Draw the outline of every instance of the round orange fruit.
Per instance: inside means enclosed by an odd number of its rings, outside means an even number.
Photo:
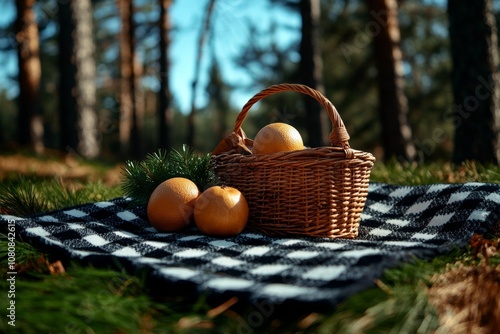
[[[223,237],[234,236],[242,232],[246,225],[249,213],[249,208],[246,199],[240,191],[232,187],[226,186],[212,186],[203,192],[196,201],[194,208],[194,220],[196,225],[202,233],[210,236]]]
[[[252,153],[255,154],[267,154],[304,149],[303,139],[297,129],[288,124],[279,122],[267,125],[260,130],[255,137],[253,142]]]
[[[169,232],[179,230],[185,227],[189,224],[193,217],[194,204],[200,193],[198,188],[194,182],[186,178],[176,177],[167,180],[158,185],[151,195],[147,205],[147,214],[150,224],[159,231],[164,232]]]

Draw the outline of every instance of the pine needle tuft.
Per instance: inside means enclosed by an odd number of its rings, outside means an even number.
[[[28,216],[39,212],[46,211],[48,207],[48,204],[46,200],[38,194],[34,180],[27,178],[23,180],[20,176],[19,178],[4,181],[0,186],[0,214],[9,214],[19,216]]]
[[[151,194],[158,185],[166,180],[175,177],[184,177],[194,182],[198,187],[202,191],[209,187],[218,183],[211,159],[211,154],[198,154],[186,145],[183,145],[181,150],[174,150],[168,151],[161,149],[156,152],[148,154],[143,161],[127,161],[123,170],[124,178],[122,184],[122,189],[125,195],[132,198],[133,202],[138,205],[146,205]]]

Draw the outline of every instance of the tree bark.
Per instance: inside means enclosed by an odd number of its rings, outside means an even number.
[[[76,150],[78,145],[78,134],[76,130],[77,118],[77,103],[75,95],[76,77],[76,66],[74,56],[74,44],[73,33],[75,29],[75,24],[72,16],[71,3],[68,1],[62,1],[58,3],[58,21],[59,25],[58,40],[58,45],[59,49],[58,56],[59,84],[59,93],[58,100],[60,135],[60,146],[61,150],[66,152]]]
[[[95,69],[94,53],[95,49],[93,34],[92,9],[92,5],[90,0],[71,0],[72,16],[75,23],[74,39],[75,43],[74,53],[76,68],[76,89],[77,113],[78,153],[86,158],[94,158],[98,156],[100,152],[98,133],[98,121],[95,108],[96,102]]]
[[[300,53],[301,58],[300,63],[300,75],[302,83],[323,93],[324,93],[323,78],[323,65],[320,44],[320,34],[319,30],[320,20],[320,0],[300,0],[300,9],[302,24],[301,32]],[[329,142],[328,138],[329,124],[328,116],[317,101],[307,96],[304,96],[304,102],[306,113],[308,140],[308,146],[315,147],[323,146]]]
[[[43,119],[40,110],[40,104],[39,94],[41,74],[41,69],[39,49],[39,34],[34,9],[35,0],[18,0],[16,3],[17,10],[16,29],[18,64],[19,95],[18,100],[19,109],[18,124],[18,139],[20,144],[29,147],[37,153],[42,153],[44,149],[43,137],[44,131]]]
[[[455,125],[454,155],[453,159],[456,164],[468,160],[474,160],[484,163],[500,164],[500,87],[497,34],[495,18],[492,8],[492,1],[488,0],[473,1],[459,0],[448,0],[449,29],[453,64],[452,81],[454,104],[452,112]]]
[[[135,159],[139,159],[142,153],[141,147],[139,117],[137,110],[138,105],[137,92],[137,69],[140,67],[136,65],[135,42],[135,26],[133,18],[134,7],[132,0],[117,0],[121,18],[120,49],[120,64],[121,73],[120,96],[120,111],[119,132],[121,152],[124,157],[129,157]]]
[[[161,148],[170,149],[172,148],[171,136],[173,117],[173,111],[170,106],[171,102],[171,94],[169,86],[170,70],[169,56],[170,42],[170,23],[169,10],[173,0],[160,0],[160,18],[159,22],[160,32],[160,55],[159,59],[160,71],[159,109],[158,111],[159,119],[159,145]]]
[[[372,28],[375,59],[378,72],[379,107],[382,126],[382,143],[384,151],[384,159],[396,158],[401,161],[413,161],[416,156],[416,151],[412,141],[412,133],[408,119],[408,102],[404,92],[404,85],[402,55],[400,44],[400,33],[397,12],[397,0],[368,0]]]

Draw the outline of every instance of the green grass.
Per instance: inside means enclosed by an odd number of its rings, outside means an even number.
[[[424,165],[413,163],[399,163],[395,161],[384,163],[376,162],[372,170],[370,181],[389,183],[391,184],[410,185],[441,183],[456,183],[473,182],[500,183],[500,166],[485,166],[472,162],[466,162],[457,166],[450,163],[428,163]]]
[[[181,317],[197,315],[197,311],[190,308],[183,310],[169,309],[169,303],[162,303],[155,301],[149,296],[141,278],[127,273],[109,269],[98,269],[91,267],[82,267],[76,264],[71,264],[65,273],[51,275],[43,267],[43,261],[38,261],[30,264],[29,272],[20,273],[16,280],[16,330],[25,333],[65,333],[69,331],[75,333],[87,333],[91,332],[102,333],[111,332],[138,333],[160,327],[175,328],[177,322]],[[4,277],[0,286],[3,291],[7,291],[7,285]],[[3,318],[0,330],[5,332],[8,326]],[[3,298],[1,306],[4,311],[7,306]],[[39,254],[38,260],[43,259],[43,255]],[[6,266],[6,262],[2,260],[2,266]],[[171,305],[183,305],[178,302]]]
[[[193,300],[175,294],[158,296],[149,291],[142,273],[128,273],[122,270],[98,268],[72,263],[64,263],[65,273],[50,274],[50,266],[59,259],[57,254],[44,254],[26,242],[16,240],[16,259],[19,271],[16,281],[16,333],[182,333],[205,332],[256,333],[277,332],[290,333],[433,333],[439,326],[439,315],[429,302],[426,293],[432,276],[445,271],[448,266],[459,261],[473,265],[478,261],[470,248],[457,250],[429,261],[418,260],[387,271],[378,281],[376,286],[351,296],[334,310],[319,312],[308,312],[291,314],[276,312],[267,317],[255,318],[257,310],[255,306],[240,301],[230,308],[214,314],[211,310],[220,305],[209,302],[203,295]],[[107,185],[99,181],[68,180],[46,177],[8,175],[0,184],[0,212],[22,216],[83,203],[114,198],[122,194],[119,185]],[[423,166],[412,164],[401,165],[396,163],[382,164],[377,162],[372,173],[372,181],[411,185],[428,183],[491,182],[500,182],[500,168],[491,166],[486,167],[471,163],[456,167],[449,164],[430,164]],[[0,235],[0,267],[7,268],[8,241],[5,235]],[[0,323],[0,332],[9,332],[12,328],[7,324],[8,318],[2,315]],[[7,277],[3,269],[0,289],[3,293],[8,290]],[[497,254],[489,260],[492,265],[500,265],[500,258]],[[0,309],[5,310],[7,301],[3,296],[0,300]],[[252,320],[262,320],[262,325],[251,327]]]
[[[32,176],[26,177],[20,176],[16,176],[2,181],[0,185],[0,213],[2,212],[17,216],[27,216],[60,208],[117,197],[122,195],[118,187],[110,187],[99,181],[93,182],[86,182],[70,180],[64,180],[52,178],[46,179],[40,179]]]

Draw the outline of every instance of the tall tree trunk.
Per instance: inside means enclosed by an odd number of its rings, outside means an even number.
[[[394,158],[405,161],[415,159],[416,151],[412,141],[412,132],[408,120],[408,103],[404,91],[404,85],[402,55],[400,44],[400,32],[397,14],[398,6],[396,0],[368,0],[369,7],[373,25],[376,27],[373,38],[375,58],[378,72],[379,107],[382,125],[382,141],[385,159]]]
[[[209,32],[211,18],[215,2],[215,0],[209,0],[205,14],[204,24],[201,29],[198,41],[198,45],[194,76],[192,84],[191,109],[188,119],[187,131],[186,144],[191,147],[195,147],[195,131],[196,105],[196,95],[203,52],[203,48],[208,30]]]
[[[119,104],[120,108],[119,127],[119,137],[121,153],[123,157],[128,157],[130,150],[131,122],[133,105],[132,100],[132,94],[130,83],[130,79],[132,75],[133,69],[130,65],[132,56],[130,53],[131,45],[130,47],[131,42],[129,38],[129,31],[131,28],[129,24],[130,19],[129,18],[132,14],[130,11],[131,0],[117,0],[117,5],[120,13],[121,21],[120,44],[120,87]]]
[[[455,136],[454,162],[458,163],[468,160],[474,160],[484,163],[500,164],[500,80],[498,70],[499,65],[497,35],[495,18],[492,8],[492,0],[469,1],[465,0],[448,0],[449,28],[453,66],[452,82],[453,81]]]
[[[323,79],[323,63],[321,54],[319,26],[320,24],[320,0],[300,0],[300,10],[302,22],[302,30],[300,46],[300,54],[301,58],[300,65],[300,75],[302,83],[321,92],[324,92]],[[318,102],[308,96],[304,96],[304,103],[306,111],[308,141],[308,145],[312,147],[324,146],[328,142],[329,122],[327,115]]]
[[[140,158],[141,153],[141,147],[137,108],[138,104],[136,92],[137,88],[136,67],[135,42],[135,27],[133,19],[134,6],[132,0],[117,0],[121,18],[120,49],[121,78],[120,91],[120,113],[119,132],[121,151],[122,155],[135,159]]]
[[[77,115],[78,153],[87,158],[94,158],[98,156],[100,149],[98,138],[98,123],[96,109],[95,65],[94,56],[95,46],[93,36],[92,7],[91,0],[71,0],[72,12],[72,16],[75,23],[74,40],[74,51],[76,70],[76,87]]]
[[[159,146],[166,149],[172,148],[171,133],[173,118],[173,111],[170,106],[171,102],[171,94],[169,86],[170,70],[169,55],[170,43],[170,39],[169,35],[170,31],[170,25],[169,10],[173,0],[160,0],[160,17],[159,21],[160,33],[160,56],[159,60],[160,70],[159,111],[158,109],[159,121]]]
[[[92,8],[90,0],[73,0],[65,2],[59,2],[59,37],[58,41],[59,47],[59,71],[60,75],[59,90],[59,109],[61,142],[61,149],[70,153],[74,152],[86,158],[94,158],[98,156],[100,149],[98,135],[98,124],[95,103],[96,90],[95,83],[94,42],[93,35]]]
[[[33,7],[36,1],[34,0],[18,0],[16,3],[17,10],[16,29],[16,37],[18,44],[18,65],[19,93],[18,102],[19,106],[18,129],[18,140],[21,145],[26,145],[38,153],[42,153],[44,149],[43,136],[44,130],[43,119],[40,111],[39,98],[39,94],[41,74],[41,68],[39,50],[39,38],[38,27]]]
[[[76,68],[74,56],[74,44],[73,33],[75,29],[75,23],[72,17],[71,3],[68,1],[60,1],[58,4],[58,20],[59,24],[58,41],[59,50],[58,55],[59,85],[58,107],[59,111],[60,139],[60,148],[64,151],[73,151],[77,149],[78,143],[78,134],[76,130],[77,118],[77,102],[74,94],[74,90],[76,85]]]

